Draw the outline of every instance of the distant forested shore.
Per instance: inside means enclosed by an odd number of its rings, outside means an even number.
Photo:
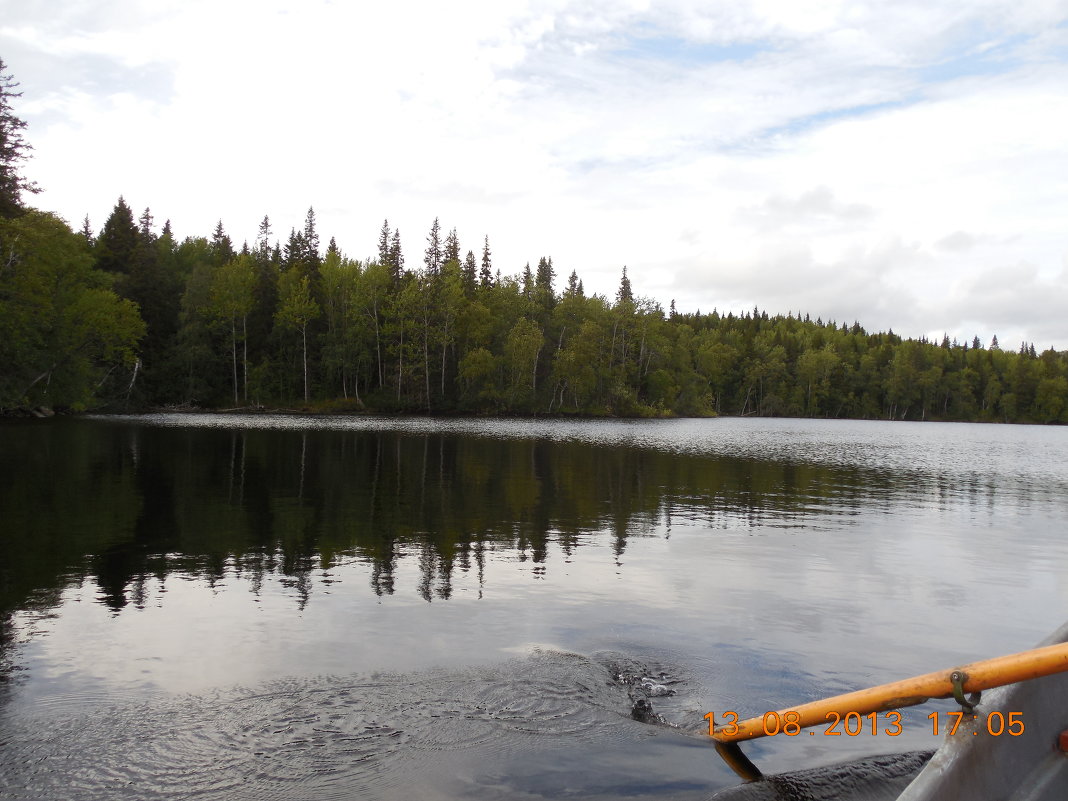
[[[122,197],[98,234],[86,219],[79,233],[53,214],[22,207],[0,219],[0,407],[132,410],[148,408],[288,408],[317,411],[654,416],[745,415],[1068,423],[1068,354],[1051,350],[1039,353],[1027,342],[1005,351],[996,343],[914,340],[849,324],[767,312],[683,314],[635,294],[624,267],[615,297],[587,294],[575,270],[560,288],[552,258],[543,257],[517,275],[504,275],[494,266],[488,236],[476,251],[461,249],[458,233],[433,222],[417,268],[407,267],[400,232],[383,223],[376,258],[360,261],[344,255],[333,239],[321,249],[314,211],[280,245],[266,216],[254,243],[235,248],[220,221],[211,236],[176,240],[167,221],[158,233],[147,208],[137,220]]]
[[[236,249],[220,220],[210,236],[175,238],[169,220],[158,230],[149,208],[137,218],[121,196],[99,233],[87,217],[77,233],[58,215],[28,207],[22,196],[39,191],[18,169],[30,150],[10,101],[20,96],[0,59],[0,412],[101,409],[294,407],[304,410],[530,415],[665,416],[743,415],[1068,423],[1068,354],[1025,344],[1003,351],[994,336],[990,343],[902,339],[891,331],[870,334],[859,324],[766,312],[685,314],[635,294],[624,266],[614,298],[587,293],[575,269],[561,282],[550,256],[512,276],[494,266],[488,235],[465,252],[455,227],[446,233],[435,218],[414,267],[406,262],[400,231],[383,221],[375,257],[361,261],[344,255],[333,238],[322,248],[313,208],[281,244],[265,215],[255,240]]]

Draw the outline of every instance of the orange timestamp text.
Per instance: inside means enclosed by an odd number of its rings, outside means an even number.
[[[843,714],[833,711],[827,714],[822,734],[828,736],[858,736],[866,734],[874,735],[899,736],[903,730],[901,713],[895,710],[863,714],[853,711]],[[983,722],[987,733],[992,736],[1021,736],[1025,730],[1022,712],[1003,712],[995,710],[983,715],[958,710],[943,714],[947,719],[945,731],[954,736],[962,722],[969,719]],[[763,735],[768,736],[783,734],[787,736],[798,736],[804,729],[800,723],[801,715],[793,710],[782,712],[766,712],[762,718]],[[719,725],[718,733],[730,736],[739,733],[739,716],[736,712],[729,710],[722,713],[721,722],[717,724],[715,712],[704,715],[709,722],[709,735],[714,736]],[[931,721],[933,735],[937,736],[943,729],[939,724],[941,713],[933,712],[926,717]],[[978,735],[980,728],[975,727],[972,734]],[[815,736],[817,732],[810,729],[809,734]]]

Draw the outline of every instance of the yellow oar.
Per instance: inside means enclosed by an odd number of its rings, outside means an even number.
[[[780,725],[787,720],[803,729],[846,717],[850,713],[865,715],[921,704],[931,699],[947,698],[955,695],[963,702],[963,693],[970,693],[1040,677],[1068,670],[1068,643],[1062,643],[973,663],[960,667],[931,673],[785,709],[759,717],[717,726],[710,734],[719,743],[731,743],[767,736],[781,730]],[[766,722],[776,714],[774,731],[769,731]],[[719,723],[722,717],[712,718]]]

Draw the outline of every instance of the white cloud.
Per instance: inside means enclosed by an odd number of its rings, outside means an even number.
[[[265,212],[281,238],[315,204],[323,231],[356,257],[372,253],[383,216],[401,228],[409,262],[417,263],[431,219],[459,228],[463,247],[477,249],[487,232],[502,271],[551,254],[562,275],[576,267],[589,290],[613,293],[625,263],[638,292],[683,308],[800,310],[915,335],[967,326],[987,340],[994,327],[1068,348],[1068,333],[1049,304],[1019,304],[968,277],[1033,264],[1043,295],[1057,298],[1068,282],[1058,269],[1068,250],[1063,227],[1068,121],[1065,8],[1058,2],[876,3],[500,2],[462,5],[291,3],[103,3],[66,1],[41,9],[25,4],[0,25],[0,49],[21,55],[8,66],[27,92],[21,105],[36,152],[28,170],[47,190],[37,201],[78,221],[87,211],[100,227],[120,192],[138,209],[149,204],[159,220],[171,217],[179,234],[207,235],[219,217],[235,239],[251,238]],[[994,307],[1024,315],[1012,321]]]

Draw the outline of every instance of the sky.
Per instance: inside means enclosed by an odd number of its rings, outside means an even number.
[[[636,294],[682,310],[795,312],[915,337],[999,340],[1003,348],[1068,349],[1068,0],[779,1],[501,0],[451,3],[242,0],[0,0],[0,56],[24,93],[14,104],[35,152],[22,171],[44,189],[31,201],[79,226],[86,215],[99,231],[121,194],[137,214],[149,207],[158,225],[170,218],[176,236],[209,236],[220,218],[235,244],[253,240],[265,214],[282,242],[314,206],[320,235],[354,258],[374,256],[383,219],[400,231],[407,265],[419,265],[434,217],[479,256],[488,235],[495,267],[510,275],[551,256],[561,286],[574,268],[588,291],[614,296],[625,264]]]

